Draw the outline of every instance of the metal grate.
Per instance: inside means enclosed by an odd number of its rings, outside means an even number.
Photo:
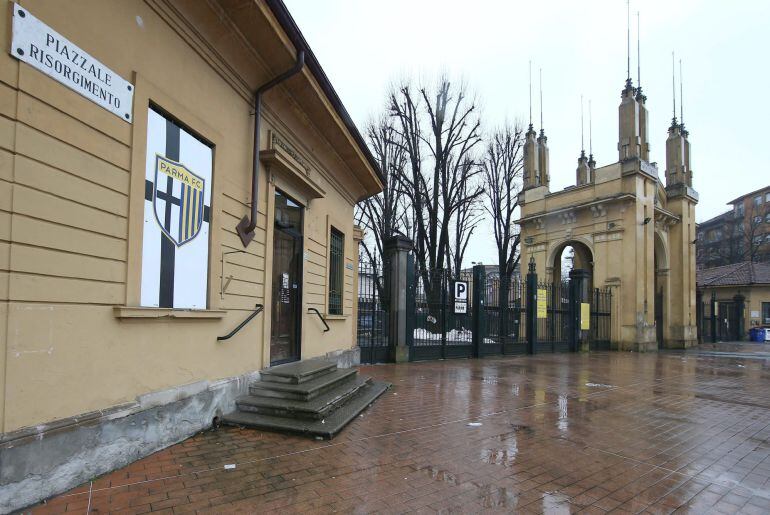
[[[332,227],[330,238],[329,288],[329,314],[338,315],[342,315],[342,301],[344,257],[344,235]]]

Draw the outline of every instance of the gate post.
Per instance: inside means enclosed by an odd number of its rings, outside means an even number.
[[[388,338],[391,355],[394,361],[398,363],[409,361],[408,330],[408,317],[414,316],[414,312],[408,309],[408,262],[413,245],[411,239],[398,235],[387,239],[384,246],[385,260],[384,266],[388,267],[388,286],[387,290],[389,310],[389,327]]]
[[[746,297],[739,293],[733,297],[735,309],[736,335],[738,341],[743,341],[745,334],[745,321],[744,316],[745,298]]]
[[[587,279],[589,275],[587,271],[582,269],[574,269],[569,272],[570,282],[569,288],[570,334],[570,351],[589,351],[588,332],[581,329],[581,304],[588,300],[587,289],[588,283]]]
[[[711,331],[711,342],[716,344],[717,340],[717,306],[716,295],[715,291],[712,291],[710,303],[711,305],[711,317],[710,321]]]
[[[697,340],[698,344],[703,344],[703,321],[704,317],[703,294],[702,290],[698,289],[696,292],[696,308]]]
[[[531,257],[528,267],[528,272],[526,280],[526,326],[527,348],[527,354],[535,354],[537,336],[537,274],[536,274],[534,257]]]
[[[486,326],[485,319],[486,267],[480,264],[473,266],[473,275],[472,279],[473,283],[472,296],[472,326],[473,356],[476,358],[482,357],[483,342],[486,335],[484,330]]]

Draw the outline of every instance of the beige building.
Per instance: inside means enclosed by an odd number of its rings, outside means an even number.
[[[520,195],[521,217],[522,264],[534,260],[539,279],[560,281],[562,252],[568,247],[574,248],[574,268],[589,271],[589,288],[611,288],[613,295],[613,325],[611,329],[611,345],[615,349],[644,351],[664,347],[689,347],[697,342],[695,284],[695,207],[699,197],[692,187],[688,133],[674,117],[666,143],[665,183],[660,179],[657,164],[649,162],[650,150],[647,126],[646,96],[628,80],[622,92],[619,113],[618,162],[597,168],[593,156],[581,151],[576,172],[576,184],[558,192],[551,192],[547,139],[543,130],[537,136],[531,124],[525,144],[524,189]]]
[[[328,355],[355,362],[356,254],[360,233],[353,226],[354,203],[381,190],[380,174],[362,139],[281,0],[187,2],[172,0],[77,1],[23,0],[18,4],[2,0],[0,36],[7,48],[0,57],[0,400],[0,512],[20,508],[182,439],[210,425],[213,418],[227,411],[257,371],[277,362]],[[257,103],[258,136],[255,149],[255,90],[288,70],[296,72],[264,92]],[[253,314],[260,304],[264,308],[229,339],[219,341]]]
[[[748,338],[752,327],[770,327],[770,263],[741,262],[697,271],[697,286],[703,305],[703,319],[701,323],[701,337],[703,342],[718,341],[734,341]],[[712,312],[717,317],[712,322]]]

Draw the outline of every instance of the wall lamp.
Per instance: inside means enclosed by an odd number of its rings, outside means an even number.
[[[643,222],[642,225],[647,225],[651,220],[651,218],[650,217],[646,217]]]

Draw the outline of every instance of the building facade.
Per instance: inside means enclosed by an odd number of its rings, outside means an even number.
[[[640,88],[634,88],[629,77],[620,95],[618,161],[607,166],[597,167],[593,156],[581,151],[576,172],[576,185],[557,192],[551,192],[547,139],[543,130],[537,135],[530,123],[524,150],[524,190],[520,195],[521,217],[521,263],[534,263],[539,278],[560,282],[563,251],[570,246],[574,250],[573,267],[588,272],[588,288],[612,288],[614,320],[611,330],[611,348],[623,350],[652,350],[661,347],[680,348],[692,346],[697,340],[695,282],[695,206],[699,198],[692,186],[689,133],[674,117],[666,143],[665,182],[660,178],[656,164],[649,161],[650,146],[648,137],[646,99]]]
[[[729,202],[732,210],[697,225],[697,264],[700,269],[739,263],[744,261],[759,262],[770,262],[770,185],[758,190],[748,193]]]
[[[744,262],[698,270],[697,275],[698,294],[702,301],[701,337],[704,342],[715,341],[732,341],[746,339],[751,328],[760,327],[770,328],[770,263],[755,263],[746,261]]]
[[[258,371],[275,363],[326,355],[355,360],[357,248],[361,235],[353,226],[354,203],[380,191],[382,183],[375,162],[297,26],[280,0],[187,2],[172,0],[83,1],[66,5],[50,0],[25,0],[17,4],[2,0],[0,29],[6,49],[0,57],[0,415],[0,511],[15,510],[192,435],[228,409]]]

